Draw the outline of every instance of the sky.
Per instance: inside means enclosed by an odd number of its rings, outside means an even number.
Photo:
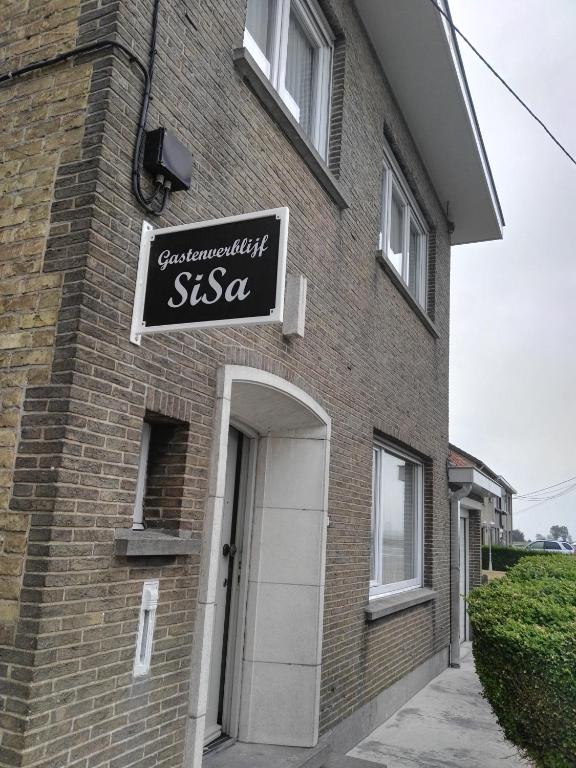
[[[576,243],[576,168],[539,126],[460,40],[459,44],[506,224],[502,241],[452,248],[450,403],[450,441],[479,458],[509,481],[520,495],[576,477]],[[535,0],[449,0],[454,22],[572,154],[576,157],[576,0],[552,0],[544,4]],[[517,499],[514,503],[514,525],[532,539],[539,533],[547,536],[551,525],[566,525],[576,540],[576,480],[572,480],[573,492],[529,510],[536,502]],[[542,499],[554,490],[537,495]]]

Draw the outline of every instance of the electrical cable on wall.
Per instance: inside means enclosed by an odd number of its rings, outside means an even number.
[[[159,175],[156,177],[154,189],[151,195],[146,196],[142,191],[141,180],[142,157],[144,149],[145,129],[148,113],[155,60],[157,51],[156,47],[157,35],[159,6],[160,0],[155,0],[152,19],[152,31],[150,43],[147,74],[148,74],[147,86],[144,91],[134,152],[134,159],[132,171],[132,184],[134,193],[139,202],[149,213],[160,214],[164,209],[170,189],[170,185],[166,184],[164,177]],[[162,192],[159,209],[153,206],[160,192]]]
[[[155,0],[152,21],[152,31],[150,45],[148,67],[136,54],[123,44],[112,40],[103,40],[76,47],[70,50],[52,57],[38,61],[0,75],[0,84],[11,81],[21,76],[68,60],[75,57],[86,55],[108,48],[120,50],[128,57],[130,64],[135,64],[143,76],[144,86],[140,113],[133,155],[132,170],[132,190],[139,203],[148,214],[159,215],[164,209],[173,183],[162,174],[156,174],[153,192],[147,195],[142,191],[141,173],[146,133],[146,124],[150,100],[155,61],[159,6],[160,0]]]

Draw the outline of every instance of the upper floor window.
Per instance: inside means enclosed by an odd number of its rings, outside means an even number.
[[[370,593],[372,597],[422,586],[423,532],[423,465],[412,456],[376,442],[373,451],[373,487],[371,572]]]
[[[328,24],[315,0],[248,0],[244,45],[278,93],[308,138],[323,158],[327,156],[331,69],[333,45],[333,35]]]
[[[422,307],[426,310],[427,244],[427,234],[423,218],[396,164],[390,159],[385,159],[384,164],[381,226],[379,247],[406,285],[410,293]]]

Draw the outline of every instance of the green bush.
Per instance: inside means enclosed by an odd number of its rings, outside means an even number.
[[[474,633],[473,650],[476,666],[486,697],[490,703],[506,736],[541,768],[576,768],[576,557],[546,557],[525,557],[503,577],[475,590],[469,597],[469,614]]]
[[[511,567],[515,565],[523,558],[529,556],[540,556],[545,555],[549,557],[551,553],[542,551],[516,547],[512,547],[492,546],[492,556],[493,570],[502,571],[506,571]],[[486,545],[482,545],[482,569],[487,570],[489,566],[489,547]]]

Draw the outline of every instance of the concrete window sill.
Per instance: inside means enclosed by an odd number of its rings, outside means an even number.
[[[392,595],[387,595],[371,600],[365,609],[366,621],[374,621],[420,604],[432,601],[437,598],[437,592],[428,588],[418,588],[401,593]]]
[[[335,178],[326,165],[324,161],[309,141],[274,88],[262,72],[246,48],[241,47],[233,51],[234,64],[237,70],[249,85],[266,109],[283,131],[302,157],[323,188],[341,210],[346,209],[348,205]]]
[[[413,310],[418,318],[431,335],[435,338],[439,338],[439,333],[435,325],[420,305],[414,298],[409,291],[406,285],[394,267],[380,249],[376,253],[376,259],[378,263],[390,278],[396,287]]]
[[[152,557],[156,556],[163,557],[169,556],[199,554],[201,546],[199,538],[185,537],[178,532],[156,529],[149,529],[142,531],[137,531],[129,529],[114,529],[114,555],[125,557]]]

